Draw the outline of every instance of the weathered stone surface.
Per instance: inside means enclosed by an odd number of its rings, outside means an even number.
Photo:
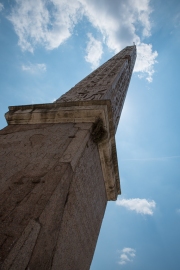
[[[63,265],[64,269],[89,269],[92,258],[104,213],[107,201],[100,161],[97,146],[89,139],[84,151],[74,172],[73,179],[70,187],[66,205],[65,208],[60,232],[57,243],[57,250],[55,254],[52,266],[52,269],[57,270],[59,265]]]
[[[51,242],[58,232],[57,228],[60,224],[64,209],[64,206],[72,177],[73,171],[70,163],[65,163],[60,161],[61,158],[76,134],[78,130],[73,123],[69,124],[46,125],[40,125],[34,129],[32,125],[22,126],[13,126],[5,128],[0,134],[2,144],[0,149],[4,149],[4,154],[1,158],[0,169],[1,167],[0,198],[0,248],[0,253],[1,263],[5,258],[7,266],[9,261],[9,251],[15,249],[14,244],[18,241],[31,220],[35,221],[42,225],[43,229],[39,236],[44,232],[49,237],[50,230],[54,231]],[[5,154],[6,152],[11,161],[9,164]],[[36,243],[36,245],[40,242],[39,237]],[[46,242],[44,235],[42,239]],[[50,242],[47,246],[51,248]],[[3,266],[5,270],[7,267]],[[21,133],[21,127],[23,130]]]
[[[33,249],[35,245],[40,228],[40,224],[34,220],[30,220],[30,221],[26,227],[22,234],[14,246],[11,250],[8,256],[5,260],[2,266],[2,269],[9,269],[13,270],[26,269],[27,266]]]
[[[90,133],[92,127],[92,123],[75,124],[71,123],[64,124],[55,124],[51,125],[47,124],[35,126],[31,125],[23,125],[19,126],[13,125],[6,128],[0,132],[1,142],[1,147],[7,154],[9,153],[16,158],[11,158],[11,166],[9,167],[5,158],[1,158],[1,170],[0,197],[1,203],[0,214],[1,226],[0,224],[1,269],[15,269],[19,270],[28,269],[59,269],[62,265],[62,269],[88,269],[92,258],[104,213],[107,201],[106,193],[97,145],[93,143]],[[77,255],[77,244],[79,245],[79,250]],[[69,251],[71,254],[71,260],[69,257]],[[21,154],[24,148],[24,155]]]
[[[0,269],[7,270],[40,270],[52,269],[56,270],[89,269],[106,207],[107,200],[115,200],[120,192],[120,187],[115,140],[115,133],[124,101],[136,56],[135,45],[126,48],[84,79],[54,103],[22,106],[11,106],[6,116],[9,126],[0,131]]]

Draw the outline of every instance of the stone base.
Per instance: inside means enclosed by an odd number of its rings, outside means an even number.
[[[44,269],[63,269],[67,270],[78,269],[89,269],[94,252],[107,201],[107,198],[99,154],[98,147],[92,140],[90,135],[92,127],[92,123],[59,123],[57,124],[51,124],[11,125],[0,131],[1,142],[0,147],[1,180],[0,185],[0,218],[1,222],[0,229],[0,263],[1,269],[15,269],[19,270],[30,269],[36,270]]]

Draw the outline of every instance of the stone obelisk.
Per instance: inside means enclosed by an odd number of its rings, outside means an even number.
[[[84,79],[53,103],[22,106],[11,106],[6,114],[8,126],[0,131],[0,269],[7,270],[60,270],[81,270],[89,269],[95,248],[106,206],[108,200],[115,200],[120,192],[120,185],[115,140],[115,134],[136,58],[136,46],[128,46]]]

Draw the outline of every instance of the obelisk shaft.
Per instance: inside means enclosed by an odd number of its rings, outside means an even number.
[[[120,185],[115,140],[115,131],[117,127],[135,61],[136,51],[135,45],[126,48],[88,76],[55,102],[48,104],[38,104],[22,106],[11,106],[6,114],[8,126],[0,131],[0,269],[5,270],[56,270],[89,269],[93,256],[101,225],[108,200],[116,200],[120,190]]]

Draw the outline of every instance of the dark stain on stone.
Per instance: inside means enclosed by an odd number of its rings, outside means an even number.
[[[41,182],[41,179],[39,178],[33,178],[31,181],[32,183],[37,184]]]
[[[91,135],[93,142],[98,143],[102,141],[107,136],[107,132],[104,127],[102,119],[98,118],[96,121],[96,122],[93,123]]]
[[[69,195],[69,193],[68,191],[64,205],[65,206],[67,204]]]
[[[24,184],[22,180],[23,179],[17,179],[13,182],[15,183],[13,184],[20,185]]]

